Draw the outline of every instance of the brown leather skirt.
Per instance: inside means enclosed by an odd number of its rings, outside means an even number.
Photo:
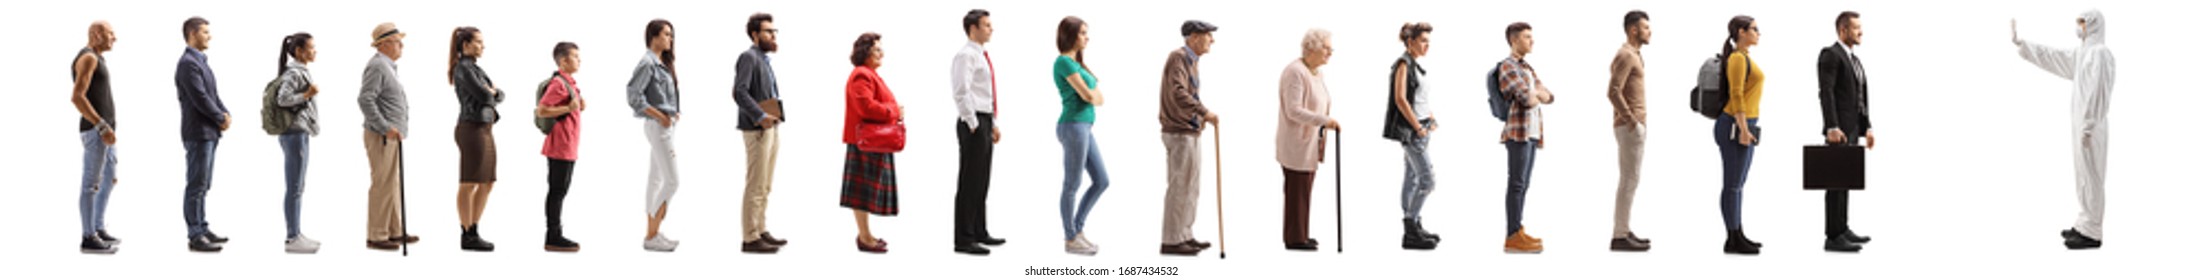
[[[460,157],[459,170],[460,181],[466,183],[494,183],[496,179],[497,160],[495,143],[492,133],[492,124],[464,121],[458,121],[453,133]]]

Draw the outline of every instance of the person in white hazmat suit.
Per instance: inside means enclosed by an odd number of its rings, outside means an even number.
[[[2013,43],[2018,46],[2020,56],[2052,74],[2073,82],[2071,112],[2075,161],[2075,176],[2081,209],[2073,227],[2062,232],[2066,247],[2073,250],[2094,249],[2101,246],[2108,158],[2109,128],[2108,112],[2115,76],[2115,60],[2105,41],[2105,19],[2100,11],[2091,10],[2082,14],[2077,20],[2081,45],[2075,48],[2059,48],[2021,40],[2017,35],[2016,18],[2013,23]]]

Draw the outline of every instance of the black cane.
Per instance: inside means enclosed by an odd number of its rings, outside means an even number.
[[[1339,137],[1334,137],[1335,145],[1338,149],[1334,149],[1335,171],[1334,180],[1335,193],[1334,197],[1335,223],[1336,233],[1339,244],[1336,249],[1338,253],[1343,253],[1343,190],[1343,134],[1339,134]]]
[[[398,146],[398,153],[397,158],[398,162],[397,171],[400,175],[399,183],[400,200],[401,224],[401,234],[397,241],[401,247],[401,256],[409,256],[409,247],[410,243],[406,239],[410,237],[406,208],[405,182],[403,142],[401,140]]]

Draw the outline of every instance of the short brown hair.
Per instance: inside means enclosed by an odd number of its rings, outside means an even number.
[[[873,58],[872,52],[882,37],[879,33],[867,32],[859,36],[856,40],[852,49],[851,60],[853,66],[865,66],[867,62]]]
[[[1850,26],[1854,20],[1860,17],[1860,14],[1854,11],[1845,11],[1840,13],[1835,22],[1836,28],[1840,30]]]
[[[1427,22],[1414,22],[1404,24],[1401,28],[1399,36],[1401,41],[1406,42],[1414,39],[1421,38],[1434,30],[1433,26]]]
[[[1513,44],[1512,39],[1517,35],[1523,31],[1531,30],[1532,28],[1527,22],[1516,22],[1507,26],[1505,33],[1506,39],[1510,46]]]
[[[188,41],[190,37],[199,31],[205,26],[210,24],[210,22],[202,17],[195,16],[188,19],[183,23],[182,30],[184,38]]]

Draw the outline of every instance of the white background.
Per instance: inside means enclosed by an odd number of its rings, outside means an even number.
[[[2179,80],[2194,76],[2190,16],[2161,1],[2098,1],[2108,17],[2110,46],[2123,58],[2117,89],[2106,249],[2067,252],[2053,233],[2070,225],[2076,210],[2068,126],[2070,85],[2016,57],[2006,22],[2017,17],[2023,37],[2052,45],[2077,45],[2071,19],[2089,7],[2073,1],[1845,1],[1841,3],[1742,1],[1296,1],[538,1],[52,1],[12,3],[0,15],[9,32],[0,69],[12,90],[7,175],[17,192],[1,197],[0,257],[26,279],[175,277],[450,278],[460,275],[572,278],[663,276],[674,278],[899,276],[1013,278],[1029,267],[1175,266],[1192,277],[1283,276],[1294,278],[1658,275],[1727,278],[1967,277],[1978,276],[2180,278],[2193,256],[2195,182],[2185,118],[2198,100]],[[1214,52],[1202,58],[1205,100],[1223,119],[1226,198],[1231,259],[1158,257],[1164,174],[1154,91],[1166,53],[1182,45],[1176,27],[1187,18],[1221,25]],[[1880,148],[1870,153],[1870,190],[1854,194],[1852,226],[1877,239],[1861,254],[1821,253],[1821,192],[1799,190],[1797,146],[1819,143],[1813,64],[1819,49],[1835,42],[1833,16],[1844,10],[1861,11],[1867,34],[1858,51],[1873,82]],[[1345,239],[1333,235],[1333,164],[1320,167],[1311,234],[1325,243],[1320,253],[1285,252],[1279,242],[1280,177],[1273,152],[1277,74],[1299,54],[1300,35],[1310,27],[1333,30],[1336,53],[1325,72],[1348,146]],[[1761,257],[1720,255],[1719,165],[1706,120],[1688,113],[1685,95],[1700,61],[1718,50],[1726,20],[1737,13],[1756,16],[1765,37],[1753,56],[1767,74],[1763,142],[1746,195],[1746,229],[1768,247]],[[908,108],[909,148],[898,156],[903,215],[872,220],[874,232],[894,243],[890,255],[857,254],[848,210],[837,207],[842,94],[851,40],[865,30],[884,33],[885,65],[880,71]],[[407,178],[412,232],[424,236],[409,258],[362,248],[366,175],[354,98],[371,27],[387,20],[411,34],[399,70],[413,102]],[[958,19],[968,8],[992,9],[1003,117],[991,204],[992,233],[1011,240],[991,257],[967,257],[950,252],[956,153],[947,67],[963,40]],[[1060,148],[1052,137],[1059,99],[1048,77],[1055,23],[1068,14],[1091,23],[1090,63],[1109,99],[1095,128],[1114,182],[1090,219],[1088,235],[1103,251],[1094,258],[1062,254],[1056,202],[1060,189]],[[773,12],[782,32],[775,66],[790,114],[770,214],[773,233],[794,242],[776,256],[738,254],[743,158],[730,91],[734,58],[748,46],[741,23],[753,11]],[[1497,142],[1498,122],[1487,118],[1481,74],[1507,54],[1502,27],[1513,21],[1532,22],[1538,46],[1529,58],[1559,98],[1547,111],[1547,149],[1541,152],[1524,223],[1549,246],[1543,256],[1502,255],[1504,152]],[[481,225],[485,237],[503,246],[493,254],[456,250],[455,147],[449,138],[456,102],[443,78],[450,28],[480,26],[489,49],[480,64],[510,95],[498,133],[501,180]],[[121,40],[108,57],[119,111],[121,179],[109,210],[109,230],[127,241],[116,256],[77,255],[76,195],[81,163],[66,69],[92,20],[111,20]],[[1397,144],[1379,138],[1387,65],[1403,51],[1394,36],[1408,20],[1435,24],[1433,52],[1424,61],[1444,126],[1431,146],[1440,184],[1424,211],[1428,228],[1449,238],[1436,252],[1397,250],[1400,156]],[[180,22],[194,14],[211,19],[214,38],[207,52],[237,126],[222,140],[208,212],[213,229],[234,239],[221,254],[188,253],[178,212],[183,173],[171,79],[181,49]],[[683,184],[664,229],[686,245],[671,254],[643,252],[641,205],[647,148],[623,99],[626,79],[643,50],[642,28],[653,17],[674,21],[686,116],[676,132]],[[281,161],[275,139],[257,130],[259,94],[282,36],[300,30],[314,33],[322,61],[309,65],[325,90],[306,197],[306,234],[326,242],[320,255],[282,254]],[[1650,253],[1608,253],[1615,169],[1609,104],[1603,99],[1607,64],[1624,40],[1619,18],[1631,8],[1650,11],[1656,35],[1644,49],[1653,117],[1634,229],[1657,244]],[[585,63],[577,79],[594,106],[585,115],[582,157],[566,210],[567,235],[585,245],[578,255],[539,252],[544,169],[539,136],[527,121],[532,87],[554,69],[548,50],[557,41],[579,42]],[[1204,169],[1197,237],[1217,242],[1214,170]]]

